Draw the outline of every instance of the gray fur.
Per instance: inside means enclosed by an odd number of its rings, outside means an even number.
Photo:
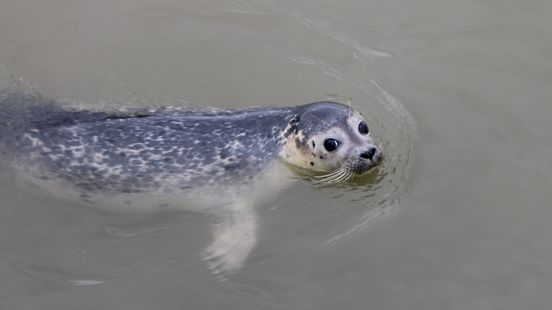
[[[373,140],[367,135],[361,136],[358,132],[359,114],[348,107],[334,102],[319,102],[295,107],[273,108],[254,108],[238,110],[214,111],[197,110],[193,111],[170,108],[115,113],[65,109],[55,102],[36,94],[0,91],[0,156],[9,161],[19,171],[23,169],[23,177],[30,175],[33,182],[47,186],[54,184],[54,193],[63,192],[67,184],[76,191],[77,196],[91,202],[98,200],[102,205],[115,206],[131,204],[129,197],[138,197],[138,208],[144,199],[150,199],[143,207],[172,206],[208,213],[215,217],[212,242],[204,252],[203,258],[212,272],[221,277],[242,267],[257,241],[258,220],[253,206],[264,199],[265,195],[289,184],[286,180],[292,180],[273,163],[278,160],[300,167],[331,171],[322,177],[327,181],[342,181],[356,171],[365,171],[373,162],[373,157],[369,161],[358,155],[369,147],[373,147]],[[324,139],[332,137],[343,139],[343,147],[331,154],[322,148]]]
[[[152,112],[142,111],[124,114],[64,109],[54,102],[38,95],[15,92],[2,92],[0,96],[0,150],[4,156],[38,168],[40,178],[58,178],[75,185],[84,192],[117,192],[130,193],[143,192],[161,187],[167,178],[176,180],[176,188],[181,189],[232,182],[246,182],[277,157],[286,136],[298,131],[297,124],[301,120],[301,129],[307,135],[318,126],[330,126],[347,116],[348,108],[340,104],[328,102],[285,108],[255,108],[227,111],[184,111],[176,109],[159,109]]]

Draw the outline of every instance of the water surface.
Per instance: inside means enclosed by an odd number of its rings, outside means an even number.
[[[225,108],[295,105],[328,98],[348,102],[365,114],[372,132],[387,154],[382,167],[365,183],[320,188],[301,181],[260,207],[260,241],[243,269],[222,283],[212,276],[201,261],[200,252],[210,242],[209,219],[187,211],[144,214],[100,210],[60,200],[23,183],[16,186],[8,168],[0,167],[0,307],[8,309],[432,309],[549,309],[552,302],[552,214],[550,189],[552,184],[552,104],[552,44],[550,40],[552,4],[548,1],[432,0],[408,1],[252,1],[98,1],[8,0],[0,4],[0,86],[33,90],[74,105],[101,107],[142,105],[212,106]]]

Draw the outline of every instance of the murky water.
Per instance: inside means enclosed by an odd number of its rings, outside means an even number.
[[[367,180],[347,186],[318,187],[301,181],[260,207],[260,240],[243,269],[222,283],[207,271],[199,255],[210,239],[208,218],[187,211],[145,214],[100,210],[59,200],[30,187],[15,187],[8,168],[0,168],[0,305],[2,309],[498,309],[549,309],[552,304],[552,196],[552,121],[552,40],[552,3],[542,0],[520,1],[321,1],[169,1],[16,1],[0,2],[0,85],[4,88],[35,89],[50,97],[81,105],[168,105],[233,107],[294,105],[329,98],[347,102],[367,114],[370,128],[387,155],[384,164]]]

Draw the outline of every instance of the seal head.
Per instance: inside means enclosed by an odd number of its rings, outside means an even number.
[[[381,158],[382,152],[371,137],[369,128],[361,113],[345,105],[334,102],[316,102],[299,107],[297,115],[291,120],[287,132],[287,141],[284,145],[281,155],[285,162],[300,167],[335,177],[340,176],[339,181],[364,174]]]

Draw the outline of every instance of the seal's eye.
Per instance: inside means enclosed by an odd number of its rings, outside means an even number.
[[[338,140],[331,138],[324,140],[324,147],[327,151],[332,152],[336,150],[339,147],[340,143]]]
[[[369,133],[369,129],[367,125],[364,121],[363,121],[359,123],[358,128],[359,132],[364,135],[368,134]]]

